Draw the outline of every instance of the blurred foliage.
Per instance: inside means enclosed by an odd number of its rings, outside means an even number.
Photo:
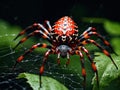
[[[113,87],[115,90],[119,90],[120,88],[120,56],[115,56],[113,53],[112,56],[119,69],[117,70],[114,66],[111,61],[108,57],[101,53],[96,50],[95,46],[90,45],[89,47],[88,45],[88,49],[95,51],[95,61],[98,69],[99,77],[100,86],[100,90],[105,90],[110,89],[108,90],[113,90]],[[13,48],[16,45],[17,41],[12,42],[14,41],[13,40],[17,34],[18,34],[21,29],[20,27],[16,26],[12,26],[7,23],[3,21],[0,21],[0,67],[4,66],[4,65],[8,66],[12,65],[16,58],[17,58],[16,56],[19,55],[20,55],[21,49],[21,45],[15,50],[18,52],[17,55],[15,54],[13,52],[12,56],[14,56],[14,60],[9,55],[7,56],[5,56],[6,55],[5,53],[11,53],[11,50],[6,50],[5,47],[9,47]],[[120,42],[120,23],[116,22],[113,22],[106,19],[94,18],[82,18],[82,22],[86,23],[99,24],[101,25],[102,23],[102,26],[107,33],[108,34],[111,36],[110,40],[109,40],[117,54],[120,55],[120,46],[119,48]],[[95,76],[94,79],[93,76],[95,74],[91,71],[91,67],[89,62],[87,58],[85,56],[87,75],[87,90],[91,90],[90,89],[92,86],[93,84],[93,90],[97,90],[98,88],[96,84]],[[75,55],[76,56],[71,56],[71,62],[69,66],[66,68],[70,68],[72,71],[72,73],[78,73],[81,75],[81,67],[79,61],[79,57]],[[37,77],[36,75],[23,73],[19,76],[23,75],[22,78],[24,75],[24,78],[28,79],[28,82],[31,86],[31,88],[34,83],[35,84],[37,83],[33,80],[29,82],[29,77],[26,76],[28,75],[31,77]],[[29,48],[35,41],[36,42],[34,39],[29,39],[24,45]],[[58,83],[55,87],[55,88],[60,86],[61,89],[61,87],[60,83]],[[37,52],[41,52],[44,49],[38,49]],[[61,59],[61,63],[65,63],[65,60]],[[53,80],[50,78],[44,77],[46,78],[44,79]],[[92,79],[93,77],[92,84],[91,86],[91,77]],[[56,61],[55,59],[51,59],[56,62]],[[2,73],[5,70],[1,70]],[[11,58],[13,61],[10,62]],[[64,89],[61,90],[67,90],[66,88]],[[3,59],[3,55],[5,57]],[[54,58],[54,56],[51,57]],[[76,71],[74,70],[75,68],[76,70]],[[63,84],[62,87],[64,87]],[[54,79],[53,82],[55,81]],[[51,82],[50,85],[52,84]],[[19,38],[18,40],[20,40]],[[32,41],[34,40],[34,42]],[[34,53],[36,53],[35,51]],[[81,77],[83,76],[79,76]],[[32,82],[33,84],[31,84]],[[68,72],[69,74],[69,71]]]

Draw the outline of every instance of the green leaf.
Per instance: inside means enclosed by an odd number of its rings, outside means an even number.
[[[113,21],[106,20],[104,23],[104,27],[106,31],[110,34],[115,35],[120,35],[120,23],[116,22],[111,22]]]
[[[18,78],[25,78],[29,81],[26,82],[30,84],[30,85],[33,89],[34,90],[68,90],[64,85],[54,79],[53,79],[49,77],[42,76],[42,88],[39,89],[39,84],[40,86],[39,81],[39,76],[34,74],[24,73],[20,73],[22,74],[19,74]]]
[[[113,38],[111,39],[111,43],[114,48],[114,49],[116,52],[117,53],[120,55],[120,45],[119,47],[120,43],[120,38],[118,36],[117,38]]]
[[[4,21],[0,20],[0,47],[10,46],[14,46],[17,44],[13,42],[13,37],[14,39],[16,35],[17,35],[21,28],[17,26],[11,26],[11,25]]]
[[[120,54],[120,46],[119,48],[120,42],[120,23],[116,22],[114,22],[106,20],[104,23],[104,27],[108,33],[112,35],[113,37],[111,39],[111,43],[113,47],[114,45],[114,50],[118,53]]]
[[[102,53],[96,53],[94,54],[98,56],[95,58],[95,61],[98,63],[96,63],[99,74],[99,80],[100,86],[100,90],[108,90],[104,88],[107,88],[109,86],[109,87],[113,87],[111,86],[108,85],[112,83],[112,85],[116,84],[117,85],[119,84],[117,83],[113,83],[111,82],[115,80],[116,80],[116,82],[120,79],[120,56],[118,56],[112,55],[113,58],[115,63],[116,63],[119,69],[117,70],[116,68],[109,58],[107,57]],[[94,76],[93,83],[93,90],[97,90],[98,88],[96,84],[96,81]],[[115,90],[119,90],[120,88],[120,86],[116,87],[114,87]],[[113,89],[108,89],[111,90]]]

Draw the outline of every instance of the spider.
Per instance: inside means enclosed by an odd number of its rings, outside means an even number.
[[[115,66],[118,69],[117,65],[116,65],[111,56],[110,53],[94,40],[89,38],[94,35],[101,39],[105,45],[111,48],[112,51],[113,49],[108,41],[103,38],[98,32],[97,34],[96,28],[92,27],[88,27],[81,35],[78,35],[78,27],[74,21],[73,21],[71,17],[67,16],[65,16],[61,18],[52,26],[51,26],[49,21],[46,20],[45,23],[46,27],[43,25],[39,23],[34,23],[33,25],[29,26],[18,34],[15,38],[14,40],[16,40],[19,36],[23,35],[31,29],[35,30],[34,31],[30,33],[25,37],[20,40],[19,43],[13,48],[15,49],[18,45],[23,43],[28,39],[33,36],[39,35],[39,37],[45,39],[49,41],[51,45],[47,45],[46,43],[38,43],[34,45],[17,59],[15,65],[14,63],[13,69],[13,71],[17,64],[17,63],[21,62],[25,57],[27,55],[33,51],[35,49],[39,47],[43,48],[47,48],[48,49],[45,53],[42,63],[42,64],[39,70],[40,82],[40,88],[41,86],[41,77],[44,71],[44,67],[46,62],[47,62],[47,59],[50,54],[57,54],[57,62],[59,66],[60,64],[60,57],[65,58],[67,58],[66,66],[67,65],[70,63],[70,55],[75,55],[75,54],[80,56],[80,60],[81,64],[83,80],[83,86],[85,90],[86,84],[86,72],[84,64],[85,61],[84,60],[83,52],[85,53],[89,60],[91,64],[91,66],[96,75],[96,80],[99,87],[98,72],[96,66],[93,60],[90,55],[88,50],[84,47],[85,45],[91,43],[98,47],[100,49],[101,49],[104,54],[110,58],[112,62]]]

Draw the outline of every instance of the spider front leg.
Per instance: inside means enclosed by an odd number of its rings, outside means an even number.
[[[49,34],[49,32],[42,24],[38,23],[34,23],[33,25],[29,26],[25,29],[20,32],[14,39],[15,40],[20,36],[25,34],[28,30],[33,29],[35,30],[33,31],[38,30],[42,29],[46,34]],[[47,26],[48,24],[49,29],[51,29],[51,27],[49,21],[46,21]]]
[[[52,28],[49,21],[47,20],[45,20],[45,24],[47,24],[49,32],[53,31],[52,30]]]
[[[92,68],[95,73],[96,73],[96,78],[98,87],[99,89],[99,83],[98,76],[98,72],[95,64],[93,60],[88,51],[85,47],[81,46],[80,45],[80,50],[81,50],[86,53],[86,54],[88,58],[91,63]]]
[[[40,89],[42,87],[41,85],[42,81],[41,83],[41,77],[44,71],[44,67],[48,57],[50,53],[52,53],[54,52],[50,49],[45,53],[42,64],[39,71],[40,73],[40,79],[39,77],[40,81]]]
[[[84,79],[83,86],[84,88],[83,89],[85,90],[86,86],[86,72],[84,62],[84,57],[82,53],[81,52],[81,51],[76,50],[75,53],[80,56],[80,60],[82,69],[82,75]]]
[[[108,41],[103,38],[103,36],[102,36],[98,33],[97,32],[95,28],[91,27],[88,28],[88,29],[83,32],[84,33],[80,35],[79,38],[79,42],[81,42],[85,40],[90,38],[92,35],[95,35],[101,39],[106,46],[110,47],[111,50],[117,55],[117,54],[112,47]]]
[[[17,63],[21,62],[24,58],[24,57],[30,53],[35,49],[39,47],[51,49],[51,46],[44,43],[43,44],[39,43],[34,45],[22,55],[19,57],[18,58],[12,69],[12,72],[14,70],[17,64]]]
[[[19,46],[19,45],[23,43],[32,36],[39,35],[43,37],[41,38],[44,38],[48,40],[49,42],[50,40],[49,36],[40,30],[35,30],[35,31],[29,34],[27,34],[29,35],[21,39],[18,43],[13,49],[14,49]]]
[[[23,35],[28,31],[35,28],[35,30],[38,29],[40,29],[39,24],[40,23],[34,23],[34,24],[29,26],[20,32],[14,39],[15,40],[19,37]]]

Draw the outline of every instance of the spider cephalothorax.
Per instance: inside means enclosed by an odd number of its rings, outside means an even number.
[[[51,38],[53,38],[53,43],[57,43],[60,44],[56,46],[59,46],[61,44],[65,44],[66,45],[67,43],[68,47],[71,43],[72,45],[72,42],[76,40],[78,35],[78,31],[77,28],[78,28],[73,20],[69,17],[66,16],[60,19],[56,22],[55,23],[55,24],[52,29],[51,33],[51,35],[52,33]],[[75,41],[74,43],[76,43]]]
[[[52,26],[51,26],[49,21],[46,21],[45,24],[46,24],[48,28],[47,28],[41,24],[40,23],[36,23],[28,27],[17,35],[17,37],[13,40],[15,40],[20,36],[26,33],[28,30],[33,29],[34,31],[29,34],[25,37],[19,41],[19,42],[15,47],[14,49],[20,44],[24,42],[29,38],[32,36],[39,35],[41,39],[42,38],[47,39],[50,43],[52,45],[48,45],[44,43],[38,43],[34,45],[22,55],[19,57],[18,58],[13,68],[14,69],[17,64],[18,63],[22,61],[26,55],[33,51],[35,49],[39,47],[45,48],[49,48],[48,49],[45,54],[43,60],[42,64],[40,68],[40,87],[41,85],[41,75],[43,74],[44,70],[44,66],[47,59],[50,54],[57,54],[57,61],[59,65],[60,63],[60,57],[67,58],[68,62],[67,60],[66,65],[68,65],[70,61],[70,55],[75,55],[75,54],[80,56],[80,60],[82,69],[82,75],[84,79],[84,88],[85,90],[86,76],[86,71],[84,65],[84,60],[83,53],[81,52],[85,52],[91,64],[93,70],[96,74],[96,77],[98,85],[99,85],[98,78],[98,73],[95,64],[88,51],[84,46],[87,44],[91,43],[98,47],[100,49],[101,49],[104,54],[109,57],[117,69],[118,69],[117,65],[116,65],[111,56],[110,53],[95,41],[89,38],[94,35],[101,39],[106,46],[108,46],[113,50],[109,42],[102,37],[99,33],[97,33],[96,29],[92,27],[90,27],[86,30],[80,35],[78,35],[78,27],[74,21],[69,17],[67,16],[65,16],[61,18]],[[34,29],[35,27],[35,31]]]

